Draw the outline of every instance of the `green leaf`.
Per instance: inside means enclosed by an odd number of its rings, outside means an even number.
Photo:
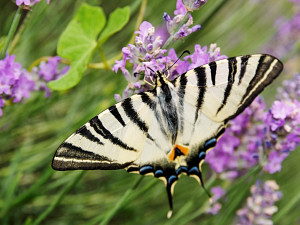
[[[0,37],[0,52],[1,52],[4,46],[6,39],[6,37],[2,36],[4,37]]]
[[[105,14],[102,9],[103,8],[90,6],[86,4],[82,4],[76,13],[73,19],[71,20],[66,29],[62,34],[58,42],[57,52],[60,57],[68,59],[72,62],[69,70],[64,76],[57,80],[49,82],[48,85],[51,89],[56,90],[65,90],[70,88],[74,86],[79,83],[97,45],[96,39],[99,33],[103,28],[106,22]]]
[[[100,44],[104,43],[107,39],[109,37],[120,30],[128,23],[130,15],[130,8],[131,7],[127,6],[123,8],[118,8],[112,12],[109,16],[108,22],[107,25],[101,34],[99,40],[99,44]]]

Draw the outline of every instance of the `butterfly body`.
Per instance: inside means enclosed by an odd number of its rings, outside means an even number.
[[[172,197],[174,186],[179,176],[183,173],[196,178],[203,187],[201,167],[208,151],[216,145],[218,139],[224,132],[229,120],[240,114],[254,99],[258,94],[278,76],[283,67],[282,63],[277,59],[269,55],[258,54],[231,58],[210,63],[191,70],[181,75],[173,81],[168,81],[162,73],[157,72],[156,86],[153,90],[134,95],[113,106],[96,116],[80,128],[59,147],[53,159],[52,167],[57,170],[84,169],[125,169],[129,172],[136,172],[142,175],[150,174],[163,180],[166,186],[169,199],[170,208],[172,211]]]

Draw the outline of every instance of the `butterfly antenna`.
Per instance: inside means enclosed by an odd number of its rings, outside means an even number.
[[[186,50],[182,52],[182,53],[172,65],[163,71],[163,73],[164,73],[175,65],[182,56],[187,53],[188,54],[190,55],[191,54],[190,51]]]

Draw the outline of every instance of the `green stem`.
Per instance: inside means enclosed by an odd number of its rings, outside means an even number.
[[[77,184],[85,172],[86,171],[80,171],[76,176],[72,182],[68,185],[66,185],[64,189],[61,191],[59,195],[45,211],[31,224],[33,225],[37,225],[41,223],[55,208],[60,202],[67,193]]]
[[[131,194],[138,186],[142,180],[143,178],[143,176],[141,176],[135,183],[132,188],[128,189],[123,196],[118,202],[112,210],[108,213],[106,215],[100,224],[100,225],[104,225],[108,224],[108,223],[118,211],[126,202],[129,198]]]
[[[288,213],[292,211],[299,205],[300,199],[300,191],[297,195],[290,199],[288,203],[281,208],[280,209],[274,216],[273,221],[276,224],[278,224],[279,220],[288,215]]]
[[[104,65],[104,68],[108,70],[112,70],[111,69],[106,58],[103,50],[101,45],[98,45],[97,48],[101,59]]]
[[[9,45],[12,40],[13,36],[14,35],[16,30],[19,23],[22,12],[22,7],[19,7],[17,10],[16,14],[15,15],[12,23],[7,37],[3,48],[0,56],[0,59],[3,59],[5,57],[6,53],[7,50]]]
[[[184,17],[180,23],[177,27],[173,35],[170,36],[163,46],[162,49],[167,49],[169,46],[174,40],[174,34],[176,34],[182,26],[184,24],[187,22],[189,17],[190,13],[187,13]]]

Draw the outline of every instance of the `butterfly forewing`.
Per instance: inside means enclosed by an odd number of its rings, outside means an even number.
[[[117,169],[124,168],[137,159],[143,148],[146,137],[145,132],[141,130],[138,123],[132,122],[135,121],[143,122],[139,114],[146,110],[147,107],[138,96],[134,96],[128,100],[119,103],[113,106],[96,116],[80,128],[65,141],[58,149],[53,160],[52,165],[54,169],[59,170],[86,169]]]
[[[211,119],[217,121],[227,121],[235,117],[243,111],[254,99],[257,95],[279,75],[282,70],[283,66],[281,62],[273,56],[260,54],[252,55],[231,58],[217,61],[194,69],[189,71],[184,75],[187,77],[187,84],[186,93],[188,101],[196,100],[201,103],[198,105],[199,109]],[[180,88],[180,80],[179,77],[176,81],[176,86]]]

